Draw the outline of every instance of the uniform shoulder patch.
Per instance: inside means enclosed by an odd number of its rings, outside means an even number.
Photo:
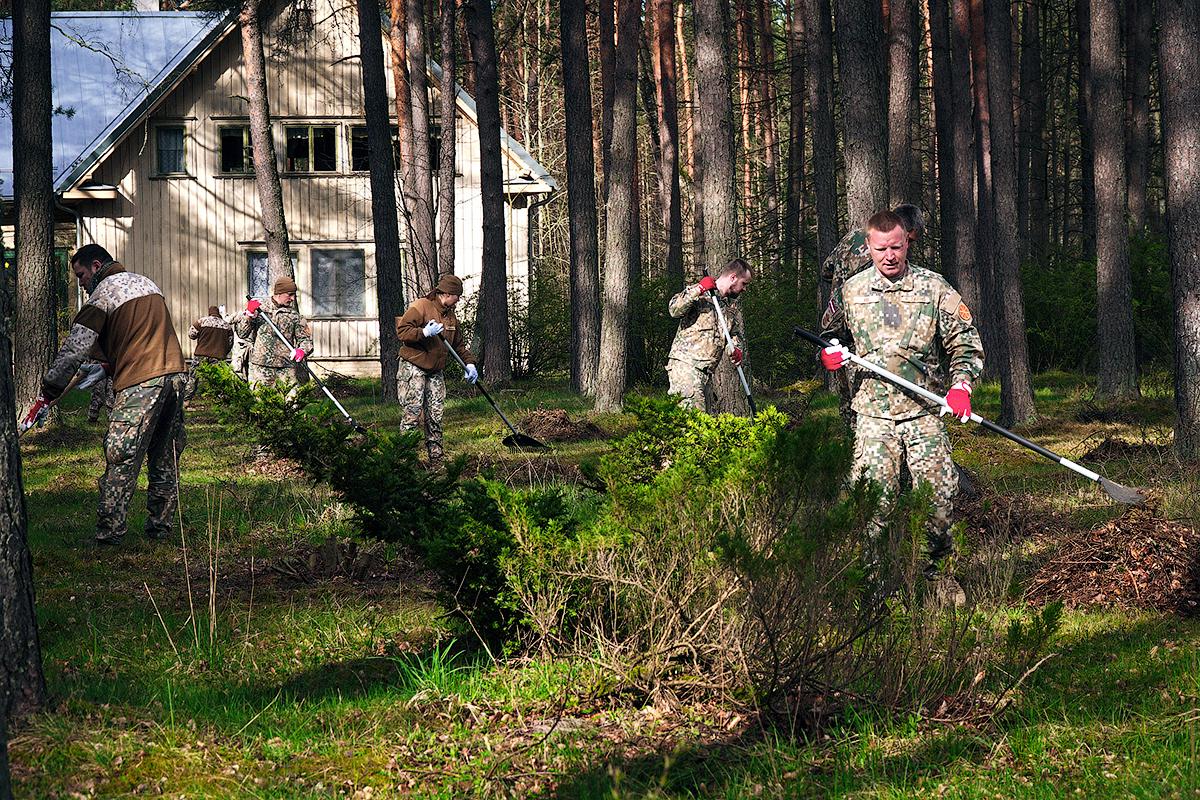
[[[956,314],[962,321],[969,323],[971,322],[972,318],[970,310],[964,302],[960,302],[957,309]]]
[[[955,317],[964,322],[969,324],[972,320],[972,315],[969,309],[958,292],[951,289],[942,296],[939,305],[939,310],[950,316]]]

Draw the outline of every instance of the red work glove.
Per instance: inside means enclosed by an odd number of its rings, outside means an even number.
[[[704,276],[698,284],[703,293],[715,291],[717,287],[716,281],[710,276]]]
[[[292,357],[295,362],[299,362],[303,361],[306,356],[306,352],[301,348],[296,348],[293,353]]]
[[[20,431],[23,432],[36,425],[40,425],[48,411],[48,402],[40,393],[20,425]]]
[[[114,369],[111,363],[104,361],[100,362],[100,364],[107,376],[111,377],[114,373]]]
[[[247,316],[254,317],[257,313],[262,304],[258,299],[252,299],[247,302],[245,311]]]
[[[736,366],[741,366],[744,356],[743,350],[735,346],[731,347],[727,346],[726,351],[732,363]]]
[[[940,412],[939,416],[949,413],[964,423],[970,419],[972,412],[970,400],[972,389],[965,381],[960,381],[953,386],[946,395],[943,407]]]
[[[823,366],[830,371],[835,371],[839,369],[844,365],[848,351],[845,347],[840,345],[837,339],[832,339],[830,347],[823,348],[820,353],[820,359]]]

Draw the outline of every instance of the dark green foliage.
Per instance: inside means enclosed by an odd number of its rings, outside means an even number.
[[[1063,251],[1055,251],[1041,264],[1026,263],[1022,270],[1031,365],[1035,372],[1057,369],[1072,371],[1094,371],[1097,361],[1105,356],[1096,349],[1097,312],[1095,263]],[[1169,263],[1164,240],[1149,235],[1131,238],[1130,259],[1138,367],[1154,365],[1170,368],[1172,362],[1173,312]]]

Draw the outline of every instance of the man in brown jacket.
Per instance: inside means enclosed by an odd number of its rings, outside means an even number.
[[[71,261],[72,271],[90,296],[72,322],[71,330],[44,378],[41,392],[25,420],[31,423],[48,402],[60,396],[84,360],[95,349],[108,355],[116,397],[105,441],[106,470],[99,481],[100,496],[96,542],[116,545],[126,532],[126,518],[143,458],[148,462],[148,514],[144,531],[149,538],[164,539],[170,535],[172,518],[177,501],[177,461],[186,443],[182,395],[186,376],[181,348],[164,298],[159,288],[147,277],[126,271],[104,248],[92,243],[77,250]]]
[[[424,412],[426,440],[430,466],[437,467],[444,461],[442,420],[446,393],[444,371],[449,355],[442,340],[442,336],[467,364],[465,378],[470,384],[479,380],[474,356],[465,345],[454,309],[462,294],[463,282],[454,275],[444,275],[434,291],[414,301],[396,321],[396,332],[401,343],[397,388],[402,411],[401,431],[413,430]]]
[[[194,356],[189,366],[184,397],[185,401],[190,401],[197,390],[198,382],[195,369],[199,364],[220,362],[226,360],[233,346],[234,338],[232,326],[221,317],[219,306],[209,306],[207,315],[194,321],[188,331],[188,338],[195,342]]]

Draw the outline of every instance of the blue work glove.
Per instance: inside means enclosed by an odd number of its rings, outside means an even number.
[[[434,320],[425,324],[422,330],[424,337],[432,337],[436,336],[444,331],[444,325],[436,320]]]
[[[477,382],[479,377],[477,367],[473,364],[467,364],[465,368],[465,379],[468,383],[473,384]]]

